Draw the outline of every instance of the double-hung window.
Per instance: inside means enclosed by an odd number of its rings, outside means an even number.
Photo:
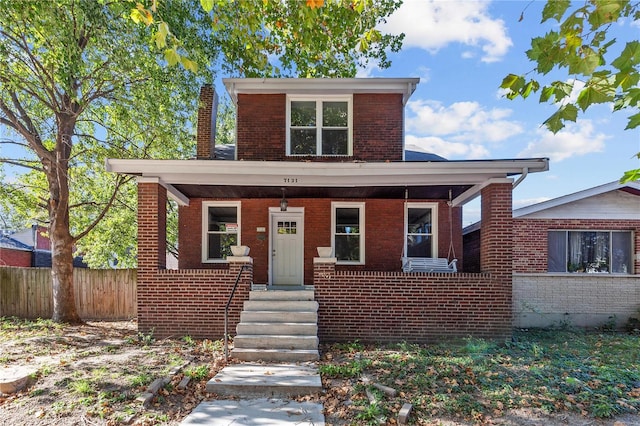
[[[438,250],[437,243],[437,203],[407,203],[405,214],[405,257],[421,257],[428,258],[437,257]]]
[[[324,97],[320,99],[310,98],[289,97],[287,104],[287,155],[296,156],[347,156],[352,155],[352,103],[350,97]]]
[[[611,273],[632,274],[632,246],[633,236],[631,231],[606,231],[554,230],[548,232],[548,272],[590,273]]]
[[[332,243],[338,263],[349,264],[363,264],[365,260],[364,257],[364,237],[365,203],[347,203],[333,202],[332,207]]]
[[[231,255],[231,246],[240,244],[240,202],[203,202],[203,247],[202,252],[203,262],[216,262],[225,261],[227,257]]]

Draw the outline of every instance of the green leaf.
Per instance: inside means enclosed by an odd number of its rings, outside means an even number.
[[[593,73],[600,63],[601,59],[600,55],[588,46],[584,46],[580,55],[571,56],[568,60],[569,68],[568,70],[569,74],[579,74],[587,76],[593,74]]]
[[[559,22],[562,18],[566,11],[570,5],[570,0],[548,0],[543,9],[542,14],[542,23],[550,19],[554,19]]]
[[[625,183],[640,180],[640,167],[639,169],[635,169],[624,172],[623,176],[620,180],[620,183]],[[640,152],[638,155],[640,159]]]
[[[578,110],[573,104],[567,104],[562,107],[546,120],[542,123],[551,131],[555,134],[565,126],[563,121],[571,121],[575,122],[577,118],[577,114]]]
[[[611,62],[611,65],[622,71],[628,70],[639,64],[640,64],[640,42],[636,40],[634,41],[628,42],[618,58],[617,58]]]
[[[192,72],[196,73],[198,70],[198,66],[196,62],[192,61],[187,58],[183,56],[180,57],[180,62],[185,69]]]
[[[521,94],[523,98],[527,98],[531,92],[532,91],[536,92],[539,88],[539,83],[533,80],[530,80],[526,85],[522,91]]]
[[[629,119],[627,125],[624,130],[636,129],[639,125],[640,127],[640,112],[629,117]]]
[[[214,0],[200,0],[200,4],[204,11],[208,13],[213,9],[214,4]]]
[[[618,19],[620,11],[623,5],[622,1],[607,0],[605,1],[598,1],[594,2],[596,8],[589,16],[588,20],[593,30],[603,25],[608,24]],[[624,3],[629,3],[626,0]]]
[[[164,57],[170,66],[173,66],[177,64],[180,60],[180,56],[178,52],[177,52],[175,48],[169,48],[171,49],[166,49],[164,52]]]

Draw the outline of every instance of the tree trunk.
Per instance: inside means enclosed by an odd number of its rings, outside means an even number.
[[[55,152],[55,159],[44,166],[49,186],[50,197],[48,206],[50,223],[49,228],[49,234],[51,245],[52,260],[53,306],[53,320],[57,322],[72,323],[82,323],[76,309],[74,285],[73,280],[73,248],[74,240],[70,232],[69,211],[69,196],[68,163],[71,152],[71,141],[69,135],[73,134],[75,120],[72,116],[58,115],[58,133]]]

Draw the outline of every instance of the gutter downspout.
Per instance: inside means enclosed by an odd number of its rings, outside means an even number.
[[[524,168],[523,168],[521,176],[513,183],[512,189],[515,189],[527,176],[530,168],[526,167]]]

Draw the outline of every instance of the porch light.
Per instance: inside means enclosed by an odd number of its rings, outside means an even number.
[[[282,198],[280,201],[280,210],[283,211],[287,211],[288,204],[288,200],[285,197],[285,188],[281,188],[282,192]]]

